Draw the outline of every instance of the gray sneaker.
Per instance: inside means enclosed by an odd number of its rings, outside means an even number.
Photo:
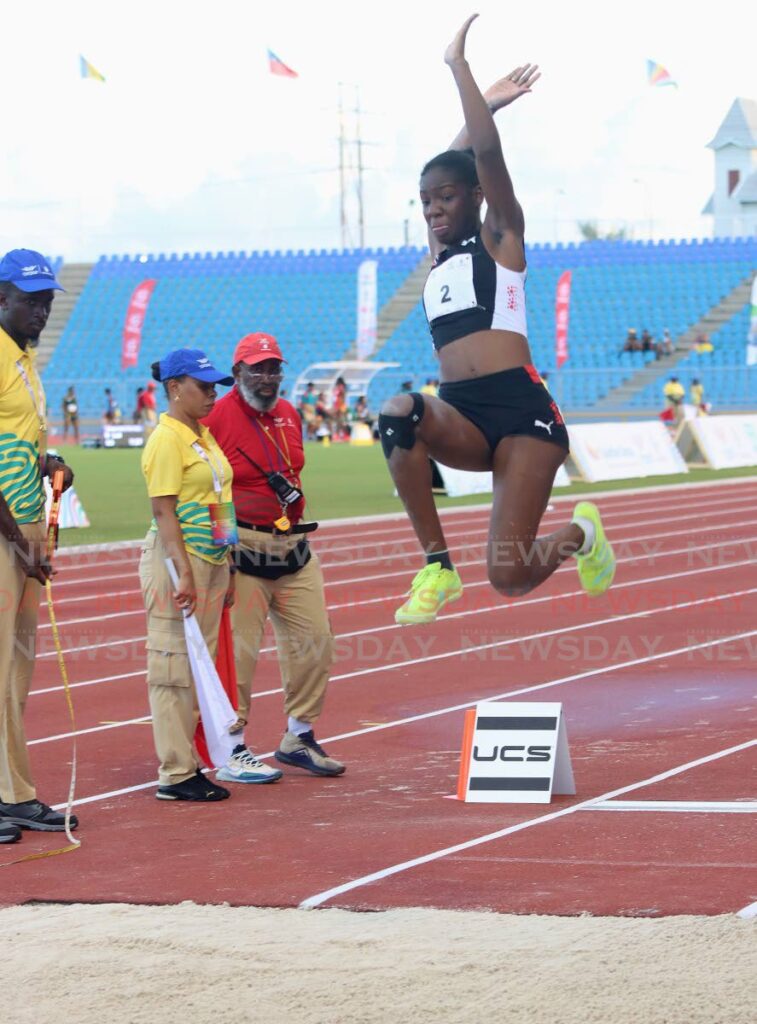
[[[346,770],[343,764],[330,757],[316,741],[312,730],[298,736],[288,731],[284,734],[279,748],[275,753],[276,760],[287,765],[298,767],[320,776],[335,776],[343,774]]]

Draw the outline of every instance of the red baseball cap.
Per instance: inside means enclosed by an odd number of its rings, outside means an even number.
[[[286,363],[275,337],[262,332],[247,334],[238,343],[233,354],[233,365],[242,362],[251,365],[270,359],[276,359]]]

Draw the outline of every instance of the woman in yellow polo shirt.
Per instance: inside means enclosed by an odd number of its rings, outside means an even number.
[[[234,379],[216,370],[200,350],[177,349],[152,366],[153,377],[164,384],[169,406],[146,444],[141,461],[154,518],[144,543],[139,572],[147,616],[148,686],[156,750],[160,761],[158,798],[164,800],[218,801],[229,796],[229,791],[203,776],[193,746],[197,702],[184,637],[183,612],[194,613],[211,654],[215,655],[223,605],[233,602],[232,546],[236,538],[231,489],[232,468],[201,419],[210,413],[216,398],[215,384],[231,385]],[[242,747],[229,762],[226,776],[232,781],[273,781],[282,774],[257,761]],[[179,580],[173,587],[164,560],[172,558]]]

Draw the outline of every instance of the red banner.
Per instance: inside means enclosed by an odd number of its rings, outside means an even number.
[[[568,335],[569,313],[572,271],[564,271],[557,282],[555,313],[556,333],[555,344],[556,364],[558,369],[567,361],[569,353],[568,346]]]
[[[137,365],[141,341],[143,323],[150,300],[157,281],[153,279],[142,281],[135,289],[130,300],[125,319],[123,332],[121,365],[122,369]]]

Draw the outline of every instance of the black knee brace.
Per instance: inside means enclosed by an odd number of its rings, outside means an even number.
[[[425,410],[423,396],[418,393],[410,393],[413,403],[410,413],[403,416],[397,416],[380,413],[378,423],[381,442],[385,457],[388,460],[395,446],[409,451],[414,446],[416,438],[415,431],[423,416]]]

